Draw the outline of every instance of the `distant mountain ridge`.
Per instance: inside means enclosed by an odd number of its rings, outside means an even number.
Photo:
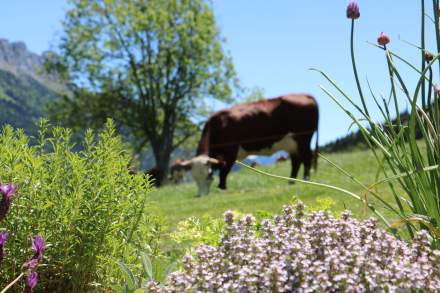
[[[17,128],[23,128],[27,133],[31,135],[35,134],[36,130],[35,122],[41,117],[47,116],[46,109],[47,104],[60,96],[59,92],[64,87],[58,80],[57,76],[44,73],[44,65],[48,51],[40,55],[29,51],[24,42],[10,42],[6,39],[0,39],[0,125],[9,124]]]

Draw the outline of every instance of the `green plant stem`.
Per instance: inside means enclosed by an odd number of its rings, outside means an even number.
[[[400,111],[398,107],[398,103],[396,93],[394,79],[394,69],[392,65],[392,58],[388,50],[386,49],[385,48],[386,55],[390,78],[391,88],[392,94],[394,101],[395,110],[397,121],[398,128],[400,129],[402,125],[400,117]]]
[[[351,40],[350,44],[351,50],[351,57],[353,69],[358,90],[363,107],[366,115],[369,116],[368,110],[366,104],[365,105],[365,100],[363,95],[362,90],[358,76],[357,71],[356,62],[355,64],[354,47],[354,25],[355,21],[356,20],[352,19],[351,30]]]
[[[16,283],[24,276],[24,273],[21,273],[18,277],[6,286],[0,293],[4,293],[5,292],[9,289]]]
[[[422,70],[421,71],[423,72],[425,68],[425,56],[424,58],[425,50],[425,1],[421,0],[421,48],[421,57],[422,62],[421,66]],[[425,108],[426,104],[425,103],[425,83],[423,82],[421,90],[423,108]]]
[[[332,162],[332,161],[321,154],[318,155],[326,161],[331,165],[337,169],[342,173],[349,178],[354,182],[363,188],[366,192],[370,193],[383,204],[391,211],[398,215],[399,215],[399,212],[384,200],[380,197],[381,196],[370,189],[372,188],[370,188],[365,185],[352,175],[336,164]]]
[[[432,83],[433,75],[432,68],[430,68],[429,71],[429,79],[428,88],[427,105],[428,112],[430,115],[431,120],[432,118],[432,110],[431,97],[433,84]],[[424,109],[423,109],[424,111],[426,110]]]
[[[406,177],[415,173],[419,171],[410,171],[406,173],[402,173],[394,175],[378,181],[369,186],[369,188],[372,188],[383,183],[384,183],[401,178]],[[434,165],[432,166],[426,167],[421,171],[425,172],[434,171],[439,169],[439,165]]]
[[[439,1],[437,0],[433,0],[433,9],[434,21],[435,31],[437,50],[437,54],[440,54],[440,33],[439,28],[440,30],[439,23],[439,10],[438,12],[439,6]],[[439,74],[440,72],[440,62],[439,64]]]

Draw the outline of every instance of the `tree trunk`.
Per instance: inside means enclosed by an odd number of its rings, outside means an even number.
[[[155,168],[157,173],[157,179],[156,177],[157,183],[155,183],[159,186],[163,184],[167,178],[170,161],[171,155],[171,145],[166,143],[152,143],[154,156],[155,156],[156,164]]]

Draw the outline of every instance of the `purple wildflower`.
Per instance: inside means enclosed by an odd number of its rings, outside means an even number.
[[[0,191],[7,199],[11,199],[11,198],[13,194],[16,190],[16,186],[14,184],[10,183],[5,185],[0,184]]]
[[[43,237],[39,235],[35,236],[34,237],[32,243],[32,249],[34,250],[35,254],[34,258],[38,259],[39,261],[42,259],[45,248],[45,243]]]
[[[4,231],[0,232],[0,266],[2,262],[4,257],[4,248],[3,250],[4,245],[7,240],[9,235],[7,231]]]
[[[16,191],[16,186],[11,183],[4,185],[0,183],[0,197],[1,195],[0,204],[0,222],[2,222],[6,216],[6,214],[10,206],[14,192]]]
[[[33,237],[32,244],[32,248],[35,253],[33,257],[27,261],[22,265],[22,269],[32,271],[30,272],[35,272],[41,260],[42,260],[45,248],[45,244],[44,240],[42,236],[37,235]]]
[[[39,263],[38,259],[34,258],[31,259],[27,261],[23,264],[22,269],[26,270],[35,271],[39,264]]]
[[[347,14],[347,18],[354,19],[352,20],[359,18],[360,16],[359,6],[356,0],[350,0],[349,5],[348,3],[346,14]]]
[[[28,276],[26,281],[25,290],[24,288],[24,293],[28,293],[32,292],[36,285],[38,280],[37,276],[38,276],[36,272],[31,272]]]
[[[433,89],[436,94],[439,94],[440,92],[440,86],[439,85],[435,85],[434,84]]]

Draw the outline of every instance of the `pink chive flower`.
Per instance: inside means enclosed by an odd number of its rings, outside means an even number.
[[[359,18],[360,16],[359,6],[356,0],[350,0],[349,5],[348,3],[346,14],[347,14],[347,18],[354,19],[352,20]]]
[[[38,280],[37,276],[38,276],[36,272],[31,272],[28,276],[26,281],[25,290],[24,288],[24,293],[31,293],[36,286]]]
[[[2,222],[6,216],[7,213],[9,209],[12,199],[12,197],[16,190],[16,186],[11,183],[4,185],[0,183],[0,222]]]
[[[9,235],[7,231],[4,231],[0,232],[0,266],[2,262],[4,257],[4,248],[3,250],[4,245],[7,240],[9,236]]]
[[[433,89],[436,94],[439,94],[440,92],[440,86],[436,85],[435,86],[434,84]]]
[[[377,39],[378,44],[383,46],[387,45],[390,41],[390,39],[388,35],[385,33],[383,32],[382,31]]]
[[[425,51],[424,54],[425,61],[428,63],[431,62],[434,57],[434,56],[431,52],[427,51]]]

